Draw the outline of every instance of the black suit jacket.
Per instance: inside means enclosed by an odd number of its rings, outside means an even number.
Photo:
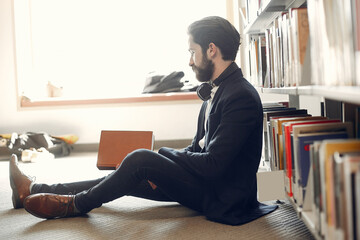
[[[207,102],[203,103],[199,114],[197,132],[190,146],[180,151],[168,148],[160,148],[159,153],[168,157],[182,166],[200,179],[205,190],[203,206],[203,211],[208,219],[228,224],[235,225],[248,222],[271,211],[276,207],[259,204],[257,200],[257,186],[256,175],[261,157],[263,129],[263,113],[261,100],[256,90],[243,76],[241,69],[233,62],[224,73],[220,75],[221,83],[214,97],[207,122],[207,131],[205,132],[204,125]],[[205,145],[202,150],[197,142],[205,136]]]

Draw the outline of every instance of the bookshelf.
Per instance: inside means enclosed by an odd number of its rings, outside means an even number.
[[[243,32],[246,36],[246,51],[242,53],[249,57],[246,62],[246,77],[258,90],[262,94],[272,94],[287,95],[289,100],[289,106],[299,108],[302,96],[316,96],[319,101],[310,103],[322,106],[322,115],[331,119],[339,119],[343,122],[353,122],[354,137],[359,134],[360,100],[360,1],[347,0],[339,3],[323,0],[316,1],[296,0],[263,0],[257,1],[243,0],[241,6],[245,6],[246,20],[240,25],[244,26]],[[294,196],[286,196],[296,211],[299,217],[305,224],[316,239],[340,239],[337,230],[331,230],[331,225],[319,230],[319,222],[324,223],[316,214],[311,206],[313,199],[309,196],[300,207]],[[296,49],[296,47],[301,48],[298,37],[305,34],[295,25],[290,25],[298,22],[293,20],[292,12],[301,7],[305,8],[308,20],[308,41],[305,49]],[[332,14],[342,11],[348,14],[329,16],[329,12],[322,15],[318,6],[330,9]],[[260,39],[266,37],[266,51],[262,51],[263,43]],[[265,62],[260,55],[265,53],[271,57]],[[267,66],[266,75],[261,73],[264,62]],[[276,79],[275,83],[265,84],[265,81]],[[353,239],[342,232],[344,239]],[[289,83],[286,82],[285,77],[294,79]],[[275,38],[269,37],[269,33],[275,34]],[[333,38],[337,34],[344,34],[338,38]],[[313,186],[308,187],[307,192],[312,191]],[[295,182],[294,191],[299,187]],[[331,18],[340,19],[334,22]],[[299,60],[302,53],[303,55],[302,61]],[[338,29],[343,29],[339,33]],[[295,51],[299,51],[296,56]],[[280,55],[281,59],[277,59]]]
[[[304,4],[305,0],[265,0],[260,2],[262,3],[256,11],[256,7],[259,5],[253,7],[255,8],[257,17],[250,19],[245,28],[244,33],[249,34],[254,34],[261,33],[265,29],[272,23],[274,19],[281,15],[281,12],[286,10],[290,8],[295,8],[299,7]],[[257,2],[256,0],[251,2]],[[250,5],[250,0],[249,3]]]

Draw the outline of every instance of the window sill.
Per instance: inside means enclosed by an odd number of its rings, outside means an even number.
[[[138,96],[118,98],[109,98],[87,99],[73,99],[58,97],[54,98],[36,99],[33,100],[23,96],[21,97],[20,106],[25,108],[28,107],[43,107],[64,106],[87,105],[110,104],[136,103],[155,102],[177,101],[194,100],[200,100],[195,92],[176,92],[172,93],[168,93],[148,94],[142,94]]]

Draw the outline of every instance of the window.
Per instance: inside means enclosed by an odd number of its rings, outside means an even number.
[[[125,97],[141,94],[146,78],[150,72],[156,72],[160,74],[166,74],[172,71],[184,71],[185,75],[184,80],[195,81],[193,72],[188,65],[189,59],[187,40],[187,26],[192,22],[206,16],[215,15],[226,17],[226,1],[212,0],[183,0],[179,1],[159,0],[138,0],[134,1],[106,0],[14,0],[18,87],[19,93],[31,98],[43,98],[48,96],[47,87],[48,82],[56,86],[62,87],[63,96],[76,99],[91,98]]]

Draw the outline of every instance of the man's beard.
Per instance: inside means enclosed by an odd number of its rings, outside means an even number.
[[[214,71],[214,65],[212,61],[206,58],[206,56],[203,56],[202,64],[200,64],[204,67],[196,67],[194,64],[192,67],[193,71],[194,71],[199,82],[206,82],[210,81],[210,80],[213,75]]]

